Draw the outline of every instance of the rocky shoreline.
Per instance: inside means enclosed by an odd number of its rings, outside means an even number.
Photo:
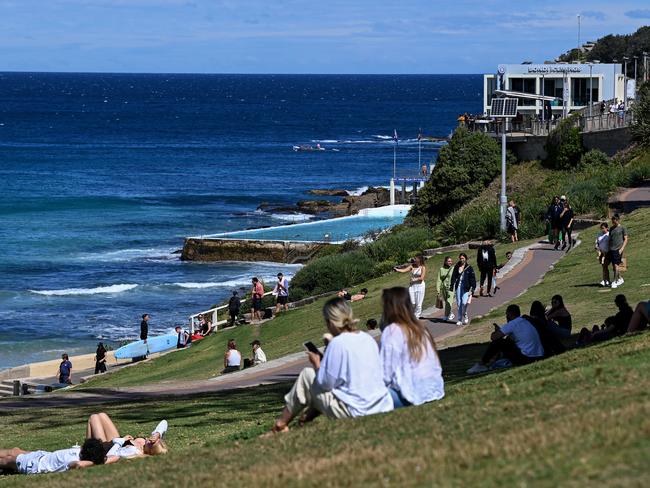
[[[324,197],[343,197],[338,201],[335,199],[321,199],[301,200],[292,206],[279,206],[266,202],[261,203],[257,209],[267,212],[293,214],[299,213],[313,215],[332,217],[337,217],[353,215],[359,212],[361,209],[385,206],[390,204],[390,199],[389,190],[381,187],[370,187],[360,195],[349,195],[348,191],[341,189],[313,189],[306,192],[309,194]]]

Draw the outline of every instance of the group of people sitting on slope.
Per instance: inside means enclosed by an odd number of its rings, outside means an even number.
[[[480,361],[466,371],[471,374],[484,372],[495,369],[526,364],[564,352],[571,338],[572,318],[560,295],[554,295],[551,301],[551,306],[547,308],[539,301],[534,301],[531,305],[529,314],[522,316],[519,306],[514,304],[509,306],[506,311],[506,324],[501,326],[494,324],[494,330],[490,336],[491,341]],[[582,328],[575,343],[568,346],[580,347],[593,343],[605,341],[625,334],[639,332],[647,327],[650,313],[650,301],[641,301],[633,311],[624,295],[619,294],[615,298],[614,302],[618,310],[614,315],[607,317],[601,325],[595,325],[590,329]]]
[[[271,432],[286,432],[293,419],[299,417],[298,424],[304,424],[322,414],[329,418],[350,418],[385,412],[394,409],[441,399],[444,395],[444,384],[441,365],[431,333],[416,315],[407,288],[397,287],[382,291],[383,321],[385,325],[382,332],[380,345],[368,334],[357,329],[357,322],[348,301],[341,297],[336,297],[328,301],[322,309],[327,329],[332,336],[323,355],[308,351],[309,360],[312,366],[302,370],[292,388],[284,397],[285,405],[284,409],[273,425]]]
[[[105,412],[90,415],[86,427],[86,438],[82,446],[74,446],[70,448],[53,451],[28,451],[17,447],[10,449],[0,449],[0,472],[14,472],[22,474],[41,474],[59,472],[90,467],[96,465],[116,463],[122,459],[133,458],[166,454],[168,450],[163,438],[168,428],[167,420],[162,420],[148,437],[134,437],[130,435],[121,435],[113,422]]]

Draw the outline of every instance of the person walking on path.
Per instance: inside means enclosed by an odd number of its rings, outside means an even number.
[[[106,349],[101,341],[96,349],[95,364],[95,369],[94,374],[105,373],[106,371]]]
[[[556,251],[559,247],[559,236],[561,224],[560,221],[560,216],[562,209],[560,202],[560,197],[554,196],[552,203],[549,205],[546,218],[550,226],[551,232],[549,236],[550,238],[550,243],[555,245]]]
[[[229,326],[233,327],[240,312],[241,302],[237,291],[233,291],[231,298],[229,299],[228,308],[230,320]]]
[[[143,314],[142,316],[142,320],[140,326],[140,339],[144,341],[145,345],[147,343],[148,333],[148,322],[150,318],[149,314]]]
[[[451,256],[446,256],[443,262],[443,266],[439,269],[437,277],[436,286],[438,301],[442,306],[444,315],[443,319],[446,320],[453,321],[455,317],[453,313],[453,309],[454,293],[450,290],[451,284],[451,277],[453,270],[453,262]]]
[[[602,269],[602,274],[603,280],[599,283],[603,287],[608,287],[612,284],[609,281],[609,273],[608,269],[609,265],[608,259],[609,243],[609,225],[604,221],[600,226],[600,231],[595,242],[595,248],[598,253],[598,259]]]
[[[398,272],[403,273],[410,272],[410,278],[409,293],[414,310],[417,317],[420,318],[422,311],[422,307],[424,299],[426,286],[425,287],[426,269],[423,257],[420,256],[412,258],[406,267],[394,267],[393,269]]]
[[[276,297],[276,302],[275,313],[278,314],[283,306],[285,311],[289,311],[288,305],[289,285],[288,280],[284,277],[282,273],[278,273],[277,278],[278,280],[274,288],[273,293]]]
[[[492,279],[497,266],[495,249],[493,245],[485,242],[478,248],[477,255],[477,266],[480,272],[480,296],[484,296],[484,286],[487,279],[487,296],[492,296]]]
[[[382,290],[383,322],[387,326],[382,330],[380,352],[382,361],[384,382],[389,389],[395,408],[421,404],[444,398],[444,381],[442,377],[442,369],[433,338],[430,332],[414,313],[410,303],[408,291],[401,286]]]
[[[67,353],[63,353],[62,356],[62,360],[59,366],[58,373],[58,379],[59,383],[64,384],[68,384],[68,385],[72,384],[71,373],[72,375],[72,364],[69,360],[69,357]]]
[[[469,265],[467,256],[464,252],[459,255],[459,260],[454,267],[451,278],[450,289],[455,295],[455,299],[457,304],[457,316],[458,320],[456,325],[465,325],[469,324],[468,308],[471,303],[471,300],[476,287],[476,278],[473,268]]]
[[[262,284],[258,278],[254,277],[252,280],[252,287],[251,291],[252,303],[252,310],[251,321],[257,320],[258,322],[261,321],[261,317],[262,299],[264,295],[264,288]]]
[[[563,206],[562,210],[560,214],[560,221],[562,236],[562,251],[566,248],[568,242],[568,247],[567,251],[571,249],[573,245],[572,234],[572,230],[574,219],[574,212],[569,203],[568,199],[565,198],[562,202]]]
[[[513,243],[518,241],[518,230],[519,226],[516,209],[514,201],[511,200],[506,211],[506,228],[508,233],[511,237],[511,240]]]
[[[612,223],[609,232],[609,249],[607,257],[608,262],[612,264],[614,279],[611,283],[611,288],[615,289],[623,284],[624,280],[619,272],[623,261],[624,250],[628,243],[628,235],[626,229],[620,223],[620,217],[618,213],[613,215],[611,219]],[[607,281],[609,281],[609,269],[607,272]]]
[[[302,370],[293,386],[284,398],[285,406],[281,414],[275,421],[271,431],[275,433],[288,431],[290,422],[305,409],[304,421],[311,420],[320,413],[331,419],[351,418],[392,411],[393,402],[383,379],[382,366],[378,346],[374,339],[368,334],[357,329],[351,306],[343,297],[336,297],[326,302],[323,311],[326,327],[333,336],[322,357],[315,352],[307,351],[308,358],[313,367],[307,367]]]

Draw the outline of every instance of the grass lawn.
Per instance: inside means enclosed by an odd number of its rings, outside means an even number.
[[[285,313],[281,313],[274,319],[259,326],[246,325],[219,332],[193,345],[190,349],[179,351],[93,379],[79,387],[131,386],[186,378],[203,379],[217,375],[223,368],[223,354],[225,353],[227,341],[231,338],[235,339],[244,356],[250,356],[249,343],[257,337],[262,343],[263,348],[269,359],[300,351],[304,342],[310,340],[320,345],[324,329],[321,309],[327,299],[323,298],[313,304]],[[381,290],[391,286],[408,286],[408,274],[391,273],[385,276],[371,280],[354,288],[355,291],[365,287],[370,291],[367,298],[353,304],[355,314],[363,326],[368,318],[380,319],[381,311]],[[428,260],[428,272],[427,289],[424,306],[432,306],[435,302],[435,276],[443,260],[442,255]],[[496,245],[498,263],[505,263],[505,252],[536,242],[533,240]],[[450,255],[456,260],[459,250],[443,254]],[[475,259],[476,250],[468,252],[472,263]]]
[[[650,394],[650,333],[626,337],[564,354],[528,366],[470,378],[462,373],[484,349],[492,320],[492,316],[472,325],[461,335],[448,340],[440,355],[447,380],[444,400],[368,418],[332,422],[322,419],[307,427],[263,441],[256,436],[268,429],[282,405],[282,396],[289,385],[275,385],[228,392],[151,401],[134,401],[102,406],[126,433],[148,433],[160,418],[168,418],[170,454],[164,457],[126,461],[110,466],[37,478],[22,476],[0,477],[1,486],[25,486],[41,480],[51,487],[140,482],[162,486],[233,485],[280,486],[349,486],[372,485],[401,486],[647,486],[650,481]],[[534,297],[547,301],[555,292],[562,292],[578,326],[608,315],[615,292],[592,287],[599,279],[599,269],[590,245],[592,230],[582,232],[583,244],[561,261],[545,279],[516,301],[526,307]],[[79,406],[41,410],[3,410],[0,414],[0,446],[18,446],[28,449],[65,447],[83,439],[85,418],[98,407]],[[647,246],[650,210],[641,210],[623,219],[631,237],[625,285],[620,289],[633,303],[648,296],[650,261]],[[371,298],[357,304],[357,313],[364,318],[377,310],[376,293],[391,277],[375,280]],[[310,331],[287,331],[291,334],[321,334],[321,321],[316,311],[302,310]],[[276,336],[275,341],[286,344],[287,340]],[[154,362],[145,368],[162,368]],[[502,309],[491,315],[501,318]]]

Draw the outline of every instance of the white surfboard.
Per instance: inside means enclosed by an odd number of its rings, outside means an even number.
[[[146,343],[142,340],[135,341],[117,349],[114,354],[116,359],[127,359],[144,356],[168,350],[176,347],[177,343],[177,335],[174,333],[148,338]]]

